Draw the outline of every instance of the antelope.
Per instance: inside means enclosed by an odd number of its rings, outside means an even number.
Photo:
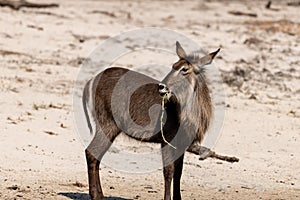
[[[105,198],[101,187],[99,171],[99,165],[103,156],[118,135],[122,132],[131,138],[144,142],[160,143],[162,156],[164,181],[164,200],[171,200],[171,184],[173,180],[173,200],[181,200],[180,182],[183,166],[184,153],[188,149],[193,152],[193,149],[199,149],[199,145],[202,140],[204,135],[208,128],[212,115],[212,103],[204,72],[206,65],[210,64],[220,49],[205,56],[201,57],[195,53],[188,55],[179,43],[180,42],[176,42],[176,50],[179,60],[173,64],[172,69],[161,82],[145,75],[125,68],[109,68],[98,74],[86,83],[83,93],[83,104],[85,113],[91,134],[93,134],[93,138],[85,151],[88,171],[89,193],[92,200],[101,200]],[[167,96],[164,108],[154,107],[162,104],[162,96]],[[159,119],[165,115],[162,127],[161,125],[162,121]]]

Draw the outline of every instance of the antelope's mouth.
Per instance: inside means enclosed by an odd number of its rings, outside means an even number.
[[[162,97],[166,96],[168,101],[172,95],[171,91],[165,84],[161,83],[159,83],[158,86],[158,91],[161,97]]]

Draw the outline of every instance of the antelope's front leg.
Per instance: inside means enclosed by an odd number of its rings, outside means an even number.
[[[172,148],[173,147],[164,146],[162,149],[163,170],[164,178],[164,184],[165,188],[164,195],[164,200],[171,200],[171,185],[174,174],[175,166],[175,162],[172,160],[173,156],[173,150],[169,148]]]
[[[176,160],[174,168],[175,168],[174,172],[173,187],[173,200],[181,200],[181,194],[180,183],[182,172],[183,166],[184,154]]]
[[[174,170],[174,164],[171,164],[167,166],[164,166],[163,170],[164,176],[164,183],[165,187],[164,196],[164,200],[171,200],[171,183],[173,178]]]

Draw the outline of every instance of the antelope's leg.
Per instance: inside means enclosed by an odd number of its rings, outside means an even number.
[[[175,161],[175,167],[173,183],[173,200],[181,200],[181,198],[180,183],[182,172],[183,167],[184,153],[182,156]]]
[[[92,200],[100,200],[104,199],[104,196],[101,187],[100,182],[99,171],[99,167],[100,161],[97,159],[86,149],[85,151],[87,164],[88,172],[89,191],[89,193],[91,197]]]
[[[164,183],[165,187],[164,196],[164,200],[171,200],[171,184],[174,172],[174,164],[171,164],[167,166],[164,166],[163,170],[164,176]]]
[[[163,169],[164,179],[164,184],[165,188],[164,195],[164,200],[171,200],[171,184],[174,174],[174,167],[175,163],[176,162],[172,161],[173,150],[171,148],[173,147],[165,146],[162,150]]]
[[[89,187],[89,193],[91,197],[92,200],[104,200],[104,197],[101,185],[99,171],[99,165],[101,161],[102,158],[111,145],[115,138],[120,132],[117,127],[112,124],[109,126],[103,126],[102,130],[97,132],[94,137],[92,141],[89,145],[86,150],[86,155],[88,171]],[[101,129],[96,129],[99,130]]]

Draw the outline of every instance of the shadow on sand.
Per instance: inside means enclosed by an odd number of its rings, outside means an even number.
[[[62,193],[58,193],[58,195],[61,195],[69,198],[73,200],[90,200],[90,198],[88,194],[86,193],[81,193],[73,192],[75,193],[69,192],[60,192]],[[119,197],[106,197],[106,200],[130,200],[128,199],[127,199]]]

